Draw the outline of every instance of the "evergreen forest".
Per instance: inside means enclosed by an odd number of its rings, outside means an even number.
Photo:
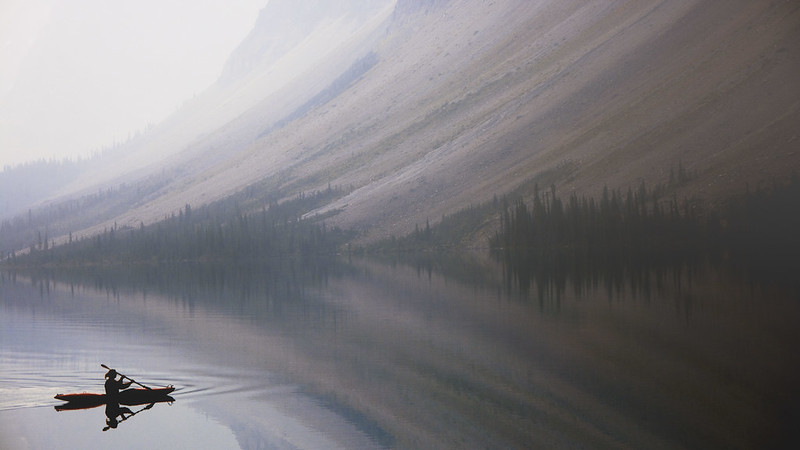
[[[692,177],[679,166],[677,173],[671,169],[669,183],[648,188],[644,182],[625,191],[604,188],[600,199],[571,194],[563,201],[554,185],[542,190],[534,180],[518,191],[476,206],[472,205],[431,224],[430,220],[406,236],[394,237],[366,247],[350,247],[357,233],[327,226],[322,217],[303,218],[306,213],[346,194],[345,190],[332,187],[279,202],[275,198],[254,209],[258,189],[245,190],[238,195],[194,209],[188,204],[178,212],[150,225],[108,227],[101,233],[88,237],[72,237],[58,246],[41,227],[28,231],[29,251],[4,254],[4,265],[14,267],[73,266],[109,264],[263,260],[276,257],[333,255],[344,251],[376,255],[403,255],[430,271],[437,259],[424,256],[473,246],[475,235],[491,235],[485,242],[496,259],[504,265],[507,279],[525,290],[535,284],[540,290],[552,286],[561,291],[568,281],[579,290],[596,285],[601,278],[610,286],[623,278],[636,281],[677,267],[689,270],[704,264],[722,265],[746,277],[777,283],[800,292],[800,287],[794,275],[800,267],[796,256],[800,250],[800,182],[795,175],[788,182],[743,189],[744,193],[713,209],[697,199],[678,199],[674,191]],[[25,221],[3,224],[4,230],[28,230]],[[30,224],[38,219],[29,217]]]
[[[17,267],[86,265],[125,263],[164,263],[194,261],[261,260],[274,257],[324,255],[335,254],[351,234],[336,228],[329,229],[324,222],[302,218],[304,213],[341,195],[343,190],[329,186],[327,190],[298,194],[296,198],[279,203],[274,201],[255,212],[245,213],[237,201],[223,200],[194,209],[188,204],[177,213],[153,224],[135,227],[115,225],[94,236],[74,239],[70,232],[67,243],[56,245],[39,230],[35,241],[31,243],[29,252],[19,254],[12,252],[6,259],[7,264]]]
[[[800,286],[795,275],[800,266],[796,256],[800,250],[800,183],[795,175],[789,184],[758,188],[730,201],[718,211],[710,211],[699,202],[660,197],[661,188],[647,189],[643,182],[636,190],[628,189],[626,193],[605,189],[600,200],[572,195],[564,202],[553,187],[545,191],[536,189],[531,202],[518,201],[503,210],[500,229],[489,240],[492,252],[506,267],[506,276],[524,290],[534,285],[541,291],[554,289],[561,293],[568,282],[578,291],[595,286],[601,281],[610,289],[624,278],[647,289],[651,274],[656,273],[657,283],[666,272],[694,271],[705,264],[720,266],[761,283],[766,282],[783,286],[800,294]]]

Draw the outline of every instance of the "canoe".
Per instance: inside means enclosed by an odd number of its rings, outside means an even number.
[[[173,392],[175,388],[170,386],[164,388],[144,389],[137,388],[124,390],[120,392],[116,398],[111,400],[120,405],[132,406],[160,402],[169,402],[174,400],[169,394]],[[66,401],[66,404],[57,406],[56,409],[61,410],[90,408],[109,403],[109,400],[105,394],[89,393],[76,393],[72,394],[58,394],[54,398],[59,400]]]

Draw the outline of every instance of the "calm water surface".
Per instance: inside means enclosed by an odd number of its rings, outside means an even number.
[[[601,278],[577,290],[566,284],[519,290],[492,261],[472,260],[420,265],[388,264],[365,260],[285,262],[254,266],[224,267],[209,265],[111,269],[41,274],[3,273],[0,288],[0,448],[509,448],[767,448],[795,444],[798,407],[800,302],[776,288],[751,284],[711,269],[652,274],[646,288],[620,280],[606,284]],[[102,362],[149,386],[175,385],[174,402],[130,408],[138,413],[106,432],[104,408],[56,412],[55,393],[102,392]]]

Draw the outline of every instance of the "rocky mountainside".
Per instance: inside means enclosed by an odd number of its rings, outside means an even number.
[[[367,20],[378,11],[386,6],[389,2],[366,2],[358,0],[349,0],[332,2],[324,0],[306,0],[302,1],[272,0],[260,13],[256,23],[250,34],[230,56],[223,70],[220,80],[223,84],[232,83],[260,66],[264,67],[272,65],[279,59],[297,46],[312,33],[323,21],[337,19],[343,16],[348,16],[358,21]]]
[[[449,0],[398,0],[396,4],[394,14],[396,18],[411,14],[421,13],[426,13],[441,7],[447,4]]]
[[[91,233],[113,223],[134,226],[155,221],[187,204],[200,205],[248,189],[291,196],[331,185],[348,187],[350,194],[315,211],[332,224],[361,231],[362,241],[407,233],[417,225],[512,190],[537,177],[565,192],[595,195],[603,189],[666,181],[670,168],[680,164],[695,175],[676,195],[701,197],[713,203],[750,186],[790,176],[800,165],[800,82],[800,3],[775,0],[624,1],[401,0],[352,14],[329,10],[282,42],[271,42],[263,30],[275,21],[266,8],[252,34],[233,55],[218,85],[128,152],[159,161],[125,176],[126,185],[144,186],[156,177],[159,181],[147,197],[103,217],[81,233]]]

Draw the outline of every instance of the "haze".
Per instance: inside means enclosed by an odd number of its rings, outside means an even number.
[[[219,42],[223,12],[202,23],[175,4],[168,18],[156,6],[107,12],[119,21],[87,23],[107,6],[81,2],[78,14],[56,4],[39,4],[0,26],[26,30],[3,79],[16,81],[5,105],[6,153],[35,158],[34,145],[66,156],[112,144],[99,155],[79,160],[41,160],[4,169],[0,177],[0,448],[148,448],[196,434],[194,417],[200,413],[220,428],[212,434],[245,448],[674,448],[798,448],[800,274],[800,82],[800,2],[780,0],[269,0],[213,64],[211,41]],[[175,386],[175,406],[142,403],[120,431],[100,430],[118,421],[121,397],[105,396],[106,406],[84,414],[53,403],[56,393],[103,392],[100,362],[156,386]],[[149,47],[137,61],[132,49]]]
[[[209,0],[190,2],[182,0],[146,0],[138,2],[109,2],[101,0],[39,0],[35,1],[5,0],[0,5],[0,155],[0,168],[42,158],[62,158],[88,155],[162,120],[217,79],[228,55],[251,30],[260,10],[269,0]]]

